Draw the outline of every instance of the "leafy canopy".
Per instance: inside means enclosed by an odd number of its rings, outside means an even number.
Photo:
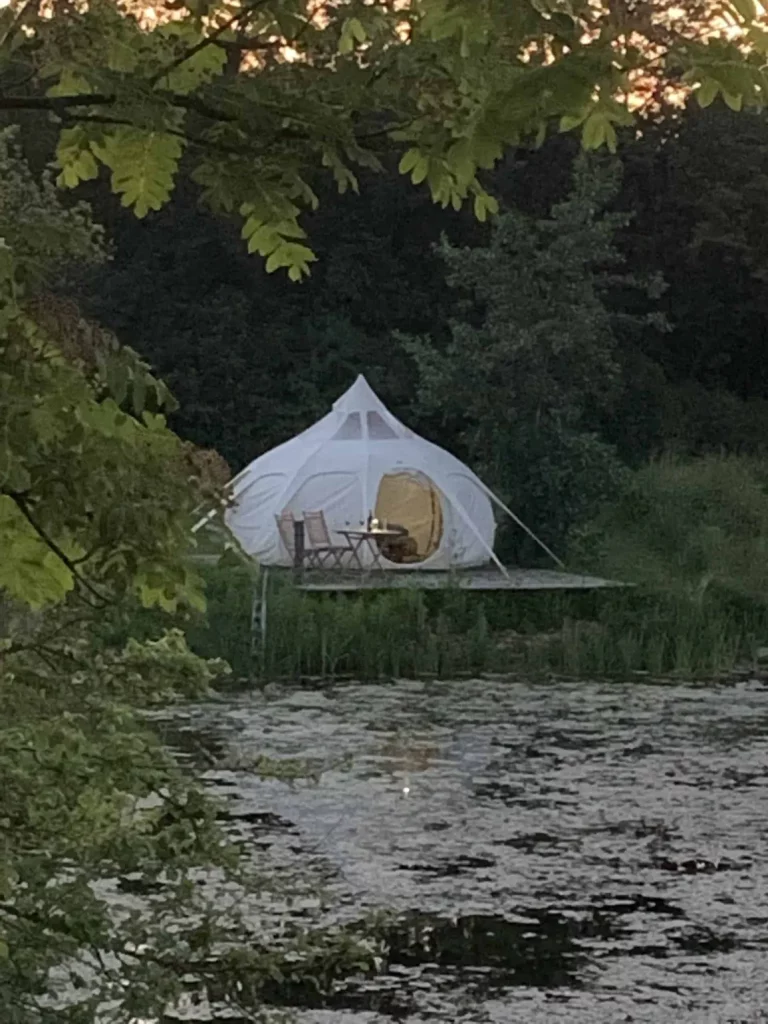
[[[99,608],[122,593],[133,592],[146,603],[174,609],[180,599],[201,606],[202,598],[196,578],[182,563],[190,543],[188,531],[194,507],[204,493],[205,468],[191,458],[189,449],[166,426],[163,411],[174,407],[171,395],[134,353],[83,320],[76,308],[52,292],[58,268],[75,257],[90,261],[101,259],[100,236],[83,205],[65,208],[50,178],[37,183],[25,162],[17,155],[8,132],[0,133],[0,234],[0,549],[0,591],[35,608],[59,602],[75,590],[80,601]]]
[[[428,187],[434,201],[457,208],[470,201],[481,221],[497,208],[481,182],[482,171],[492,168],[507,146],[544,136],[551,125],[579,131],[586,149],[615,148],[617,129],[632,123],[632,99],[648,80],[662,78],[696,91],[705,105],[720,94],[733,107],[764,102],[768,81],[765,76],[768,33],[751,0],[726,0],[720,5],[727,31],[719,33],[705,20],[693,35],[686,19],[670,20],[667,3],[576,0],[401,0],[320,2],[316,0],[178,0],[143,11],[141,5],[99,0],[83,5],[57,0],[46,5],[15,0],[0,12],[0,111],[44,111],[54,114],[61,128],[57,152],[60,184],[70,188],[108,171],[113,189],[140,218],[166,204],[181,172],[197,183],[208,206],[240,216],[249,251],[262,255],[270,271],[285,267],[293,280],[303,277],[315,258],[299,218],[318,203],[312,184],[319,170],[332,176],[341,192],[358,187],[356,167],[379,167],[382,143],[401,147],[400,172]],[[735,32],[750,45],[742,51],[731,36]]]

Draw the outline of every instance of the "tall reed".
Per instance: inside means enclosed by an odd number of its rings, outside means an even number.
[[[481,606],[474,609],[474,621],[467,624],[467,612],[462,603],[431,611],[423,591],[407,589],[369,593],[316,594],[299,591],[289,586],[277,584],[269,595],[267,631],[263,643],[264,676],[272,678],[306,675],[330,678],[349,674],[363,679],[428,675],[462,674],[483,671],[490,661],[491,643]]]
[[[768,639],[768,609],[726,593],[711,593],[698,602],[674,595],[635,591],[600,593],[552,593],[470,592],[451,587],[437,591],[409,589],[331,593],[303,592],[284,579],[272,578],[268,588],[266,636],[252,631],[252,600],[263,583],[253,571],[241,566],[213,566],[203,568],[207,583],[208,608],[205,616],[193,616],[179,623],[154,613],[139,612],[113,630],[106,640],[120,643],[128,634],[148,636],[173,623],[184,626],[191,647],[202,655],[226,658],[238,678],[267,680],[306,677],[375,679],[399,677],[456,677],[484,673],[539,675],[548,673],[574,677],[625,676],[640,672],[653,675],[710,676],[729,670]]]

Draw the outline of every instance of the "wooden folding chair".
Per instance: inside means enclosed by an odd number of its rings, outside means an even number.
[[[280,537],[295,565],[296,561],[296,546],[295,519],[292,513],[289,511],[275,516]],[[303,553],[302,564],[308,567],[321,567],[322,563],[311,548],[305,547]]]
[[[350,543],[341,544],[333,542],[324,515],[323,511],[305,511],[303,514],[306,536],[309,543],[307,549],[317,560],[318,567],[325,567],[328,562],[335,568],[344,568],[343,562],[345,555],[354,556],[354,549]]]
[[[296,554],[294,522],[294,515],[290,512],[285,512],[279,515],[275,515],[275,519],[282,542],[292,559],[295,560]]]

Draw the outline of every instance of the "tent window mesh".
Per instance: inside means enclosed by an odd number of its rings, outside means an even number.
[[[346,419],[334,436],[334,440],[358,440],[362,438],[362,428],[360,413],[356,412],[348,415]]]
[[[368,435],[371,440],[387,440],[396,439],[397,435],[394,430],[390,427],[379,413],[375,411],[369,411],[367,414],[367,423]]]

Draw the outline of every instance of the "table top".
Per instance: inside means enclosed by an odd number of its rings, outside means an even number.
[[[338,529],[337,532],[346,537],[370,538],[383,537],[396,537],[402,535],[401,531],[377,528],[375,529],[348,529]]]

